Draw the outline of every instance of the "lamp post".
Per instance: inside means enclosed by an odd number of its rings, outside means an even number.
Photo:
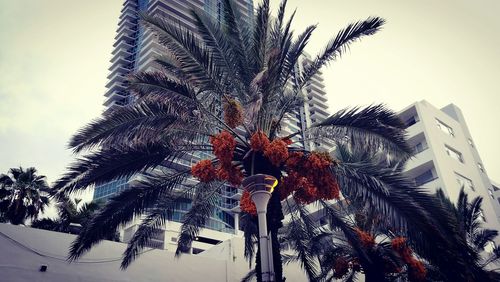
[[[274,272],[272,250],[271,248],[272,244],[268,235],[267,228],[267,220],[266,216],[267,212],[267,206],[273,190],[278,183],[277,179],[273,176],[262,174],[257,174],[248,177],[243,180],[243,188],[250,193],[252,201],[255,203],[258,216],[259,240],[261,263],[262,281],[264,282],[275,281]]]

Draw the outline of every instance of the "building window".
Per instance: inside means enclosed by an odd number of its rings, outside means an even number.
[[[462,175],[455,172],[457,182],[462,189],[462,186],[467,193],[468,189],[470,191],[475,191],[475,189],[472,180]]]
[[[485,173],[485,171],[484,166],[480,163],[477,164],[480,171],[484,173]]]
[[[436,118],[437,127],[442,131],[447,134],[453,137],[454,137],[454,133],[453,129],[444,123],[437,119]]]
[[[468,142],[471,147],[474,148],[474,145],[472,139],[468,138]]]
[[[454,159],[462,163],[464,163],[462,154],[459,152],[455,150],[450,147],[445,145],[445,149],[447,154]]]
[[[405,124],[407,125],[407,127],[413,126],[412,125],[417,123],[419,120],[418,116],[415,115],[411,117],[407,120],[406,120]]]
[[[414,150],[415,153],[419,153],[427,149],[427,144],[423,143],[424,142],[419,142],[419,143],[415,145]]]
[[[415,178],[415,185],[418,187],[430,182],[435,179],[434,174],[433,176],[432,170],[429,169]]]

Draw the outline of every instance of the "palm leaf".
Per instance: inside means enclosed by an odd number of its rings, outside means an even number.
[[[137,257],[143,248],[147,247],[151,239],[152,238],[161,231],[160,227],[164,226],[167,220],[171,220],[172,215],[175,210],[176,205],[182,200],[188,197],[194,187],[192,187],[181,192],[177,192],[173,189],[169,189],[160,196],[153,208],[147,210],[146,217],[140,224],[137,230],[128,244],[127,248],[124,253],[121,265],[121,269],[126,269]]]
[[[374,105],[361,109],[357,107],[350,109],[345,109],[340,111],[321,122],[312,126],[312,128],[306,130],[306,135],[310,135],[313,138],[326,138],[335,141],[344,141],[347,137],[347,141],[352,147],[364,148],[364,150],[374,154],[382,150],[388,153],[389,158],[395,158],[404,160],[409,158],[412,154],[412,149],[406,141],[405,125],[394,112],[388,109],[383,105]]]
[[[349,24],[347,27],[338,32],[335,38],[329,42],[324,51],[316,57],[313,61],[304,71],[301,78],[301,84],[305,84],[313,76],[327,63],[339,57],[348,49],[350,44],[360,39],[365,36],[371,35],[380,30],[385,21],[378,17],[370,17],[368,19]]]
[[[76,260],[89,250],[92,246],[114,234],[120,225],[128,223],[136,216],[138,216],[145,212],[148,208],[153,207],[158,200],[163,195],[169,193],[183,182],[189,172],[185,171],[168,175],[164,177],[149,177],[141,181],[111,198],[103,208],[92,219],[82,230],[80,234],[70,246],[69,260]]]
[[[178,239],[178,246],[176,252],[177,256],[186,250],[190,248],[191,244],[212,214],[217,205],[220,198],[220,189],[224,184],[216,182],[209,183],[200,183],[196,190],[191,209],[186,213],[182,221],[181,230]]]
[[[84,189],[92,185],[96,185],[108,182],[118,178],[126,178],[138,173],[157,166],[163,162],[168,158],[174,159],[180,154],[173,152],[166,144],[159,143],[153,144],[137,144],[133,146],[120,148],[103,148],[98,151],[79,158],[69,167],[67,172],[58,180],[54,183],[54,189],[59,190],[59,193],[67,194],[77,190]]]

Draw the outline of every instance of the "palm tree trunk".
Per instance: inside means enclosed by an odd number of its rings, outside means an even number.
[[[377,282],[386,281],[385,278],[383,271],[379,271],[375,270],[372,269],[372,270],[365,271],[365,282]]]

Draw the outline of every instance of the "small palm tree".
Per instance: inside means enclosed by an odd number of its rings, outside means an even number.
[[[97,203],[93,202],[80,205],[81,199],[70,199],[69,197],[62,195],[57,201],[56,207],[58,211],[58,219],[45,218],[43,219],[38,219],[32,222],[31,227],[42,229],[75,234],[79,233],[80,228],[75,228],[74,224],[80,227],[85,227],[87,223],[91,220],[91,218],[101,206]]]
[[[442,190],[437,190],[436,195],[444,207],[446,207],[454,217],[458,232],[467,243],[471,253],[470,257],[471,259],[470,264],[477,267],[475,275],[477,281],[498,281],[500,274],[491,270],[495,264],[500,264],[500,247],[493,242],[498,235],[498,230],[486,229],[481,227],[483,222],[481,209],[483,198],[479,196],[475,197],[469,203],[469,197],[462,187],[456,204],[452,203]]]
[[[7,174],[0,174],[0,213],[4,220],[16,225],[20,224],[24,224],[25,220],[29,219],[33,220],[37,218],[39,214],[44,212],[49,203],[48,193],[49,189],[44,176],[37,174],[37,170],[33,167],[26,169],[20,168],[11,168]]]
[[[405,126],[394,112],[381,105],[343,110],[312,126],[286,136],[281,131],[286,119],[297,114],[300,105],[304,103],[305,87],[322,67],[341,56],[353,42],[378,32],[384,23],[383,19],[375,17],[351,24],[339,32],[315,58],[302,70],[295,67],[317,25],[312,25],[296,36],[290,28],[293,18],[285,19],[286,0],[282,2],[276,17],[272,19],[268,0],[264,0],[258,7],[252,24],[241,21],[232,1],[226,0],[224,7],[224,24],[215,23],[204,11],[192,11],[199,37],[172,19],[143,15],[144,23],[154,31],[166,51],[156,62],[159,70],[134,74],[129,79],[130,89],[137,99],[134,103],[106,114],[83,128],[71,139],[70,144],[75,153],[84,153],[54,185],[63,195],[122,177],[130,177],[139,173],[145,174],[127,189],[111,199],[83,230],[71,247],[69,259],[76,259],[123,224],[131,221],[135,215],[145,214],[145,218],[129,243],[122,264],[123,269],[131,263],[163,224],[170,219],[177,203],[187,198],[193,200],[192,209],[184,216],[178,243],[178,254],[188,248],[216,207],[225,185],[239,187],[243,177],[261,173],[275,176],[280,183],[273,193],[268,208],[268,227],[272,240],[273,257],[277,282],[283,279],[278,233],[282,225],[282,200],[290,196],[302,205],[320,200],[340,198],[340,193],[347,197],[359,197],[371,207],[380,211],[396,227],[403,230],[418,230],[444,244],[443,248],[454,249],[439,229],[439,224],[424,211],[431,203],[418,197],[423,193],[387,171],[339,162],[323,152],[308,151],[294,144],[293,138],[301,136],[304,141],[330,142],[343,140],[351,145],[369,152],[385,152],[385,159],[406,160],[412,153],[405,139]],[[247,193],[242,200],[243,217],[256,221]],[[211,153],[213,157],[199,162],[191,168],[180,167],[182,161]],[[316,269],[305,267],[311,279],[318,276]],[[186,181],[192,177],[198,178],[199,184]],[[162,166],[164,170],[156,173],[150,169]]]

